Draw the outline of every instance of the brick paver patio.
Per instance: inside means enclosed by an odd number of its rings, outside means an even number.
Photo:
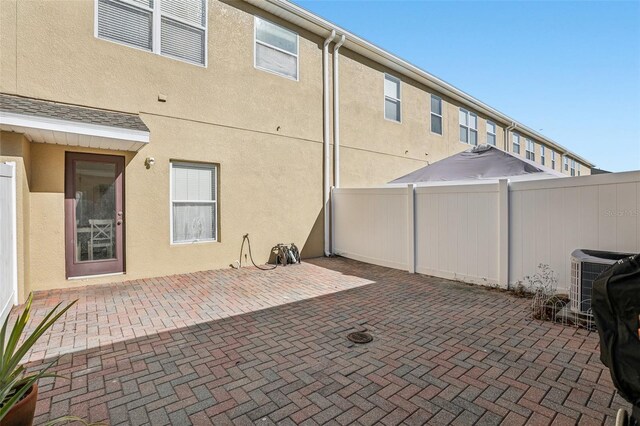
[[[342,259],[315,259],[300,265],[264,272],[252,268],[206,272],[78,289],[41,293],[36,296],[34,321],[59,300],[80,299],[62,324],[57,325],[46,342],[29,355],[32,367],[46,359],[63,353],[57,371],[71,379],[41,380],[36,423],[68,414],[113,424],[375,424],[612,424],[616,408],[629,406],[615,392],[608,373],[598,360],[597,333],[529,320],[526,311],[529,302],[504,293]],[[375,338],[367,345],[354,345],[346,339],[347,332],[367,329]]]

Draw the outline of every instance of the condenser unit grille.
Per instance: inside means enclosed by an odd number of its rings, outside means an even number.
[[[587,312],[591,307],[591,298],[593,283],[600,274],[612,265],[586,262],[583,262],[581,269],[581,284],[580,305],[579,310],[582,312]]]
[[[581,264],[578,258],[572,257],[571,260],[571,278],[570,295],[570,299],[571,309],[574,311],[578,311],[580,307],[581,297],[581,279],[580,275],[581,269]]]
[[[599,275],[619,260],[629,256],[631,254],[577,249],[572,252],[571,257],[571,272],[570,303],[571,309],[575,312],[580,312],[587,313],[591,308],[591,297],[593,284]]]

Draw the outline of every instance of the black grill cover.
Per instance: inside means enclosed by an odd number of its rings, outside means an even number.
[[[621,260],[603,272],[594,282],[592,293],[592,305],[593,313],[600,338],[600,360],[609,368],[613,382],[621,396],[634,405],[634,414],[638,413],[640,405],[640,337],[640,254]]]

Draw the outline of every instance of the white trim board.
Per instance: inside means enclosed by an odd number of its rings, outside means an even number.
[[[128,151],[138,151],[148,144],[150,139],[150,132],[146,131],[136,130],[64,120],[5,112],[0,112],[0,130],[22,133],[32,142],[84,147]]]
[[[57,119],[6,112],[0,112],[0,124],[29,128],[39,129],[94,136],[140,142],[145,143],[149,143],[149,132],[139,130],[127,129],[115,127]]]

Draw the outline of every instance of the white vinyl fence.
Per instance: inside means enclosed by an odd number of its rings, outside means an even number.
[[[474,283],[507,287],[538,271],[538,264],[548,264],[558,276],[560,291],[568,291],[570,276],[570,253],[577,248],[640,253],[640,171],[610,174],[509,183],[505,180],[495,183],[417,187],[361,189],[333,189],[332,196],[334,229],[333,248],[335,254],[379,265]]]
[[[510,279],[511,283],[536,272],[538,264],[547,264],[558,274],[559,286],[568,289],[570,281],[570,253],[577,248],[636,253],[640,252],[640,172],[627,172],[583,177],[511,183],[510,188]]]
[[[405,188],[386,188],[382,189],[334,189],[333,194],[336,205],[340,205],[339,209],[334,209],[334,224],[333,233],[335,241],[340,241],[340,251],[344,256],[365,262],[400,269],[406,269],[408,262],[408,202],[410,191]]]
[[[16,190],[15,163],[0,163],[0,322],[3,322],[8,315],[13,305],[17,303],[17,284],[16,211]]]

